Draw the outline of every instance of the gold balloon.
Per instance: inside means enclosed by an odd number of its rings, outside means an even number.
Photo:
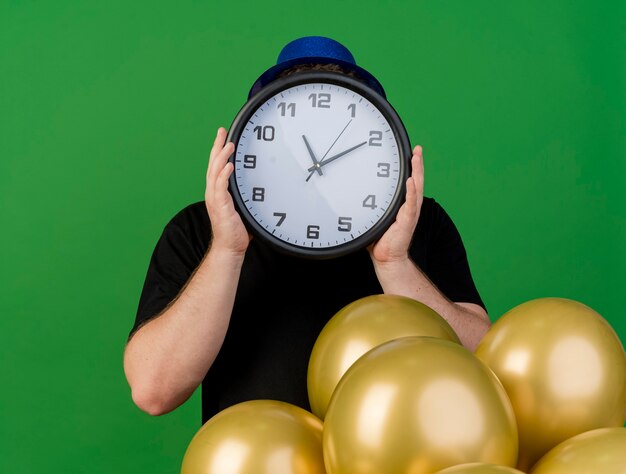
[[[524,474],[523,472],[511,467],[485,463],[469,463],[451,467],[437,472],[436,474]]]
[[[520,304],[506,313],[494,323],[476,349],[476,355],[494,371],[507,391],[517,419],[520,438],[519,469],[527,470],[544,454],[559,443],[580,433],[597,428],[623,426],[626,403],[626,357],[623,346],[614,330],[597,312],[580,302],[561,298],[540,298]]]
[[[188,446],[182,462],[181,474],[325,474],[322,447],[322,421],[302,408],[284,402],[269,400],[254,400],[237,404],[223,410],[207,421],[195,435]]]
[[[531,474],[626,474],[626,428],[622,427],[604,428],[592,430],[575,436],[561,443],[548,452],[531,470]]]
[[[332,397],[324,423],[323,446],[326,469],[329,474],[361,474],[396,473],[429,474],[450,466],[471,462],[484,462],[513,467],[517,459],[518,445],[517,430],[511,405],[503,388],[492,371],[469,351],[459,344],[444,339],[422,336],[407,336],[383,343],[366,353],[353,364],[339,382]]]
[[[345,306],[330,319],[318,336],[311,353],[308,366],[307,385],[311,411],[323,421],[332,395],[338,382],[351,365],[363,354],[382,343],[404,336],[429,336],[443,338],[460,344],[457,335],[445,319],[426,305],[411,298],[396,295],[380,294],[361,298]]]

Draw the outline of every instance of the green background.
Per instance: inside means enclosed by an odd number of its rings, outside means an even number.
[[[329,35],[349,46],[359,64],[377,76],[406,125],[413,143],[424,146],[426,193],[443,203],[462,233],[476,282],[494,321],[516,304],[538,297],[557,296],[579,300],[600,312],[626,341],[624,302],[626,259],[626,1],[344,1],[286,2],[210,1],[1,1],[0,6],[0,194],[1,198],[0,293],[0,472],[177,473],[187,444],[200,425],[199,389],[182,407],[162,417],[150,417],[133,405],[122,367],[123,347],[131,326],[150,255],[164,225],[183,206],[203,199],[208,152],[218,125],[229,126],[257,76],[274,63],[281,47],[293,38],[308,35]]]

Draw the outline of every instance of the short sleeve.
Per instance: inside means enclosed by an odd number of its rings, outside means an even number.
[[[466,251],[460,234],[456,226],[448,214],[439,203],[434,202],[431,219],[432,219],[433,229],[428,255],[428,276],[438,289],[453,302],[465,302],[477,304],[486,309],[485,305],[475,285],[470,268]]]
[[[152,253],[138,305],[135,322],[129,334],[129,338],[144,324],[158,315],[176,298],[198,266],[202,257],[193,241],[189,232],[176,216],[166,225]]]

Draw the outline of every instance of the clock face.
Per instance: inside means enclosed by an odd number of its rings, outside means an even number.
[[[308,80],[289,80],[253,100],[240,113],[230,138],[237,145],[233,156],[235,167],[230,186],[240,211],[256,234],[285,251],[304,256],[337,256],[367,245],[382,233],[393,220],[403,198],[404,184],[407,174],[407,154],[408,140],[400,121],[386,101],[349,78],[326,73],[311,74]]]

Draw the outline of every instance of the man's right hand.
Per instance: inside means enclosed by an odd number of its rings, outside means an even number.
[[[240,216],[234,207],[234,203],[228,189],[229,178],[234,169],[234,165],[228,161],[235,148],[232,142],[225,143],[227,132],[224,128],[219,127],[210,155],[207,172],[206,181],[205,202],[212,229],[212,237],[211,248],[223,250],[239,255],[244,255],[252,237],[247,231]]]

